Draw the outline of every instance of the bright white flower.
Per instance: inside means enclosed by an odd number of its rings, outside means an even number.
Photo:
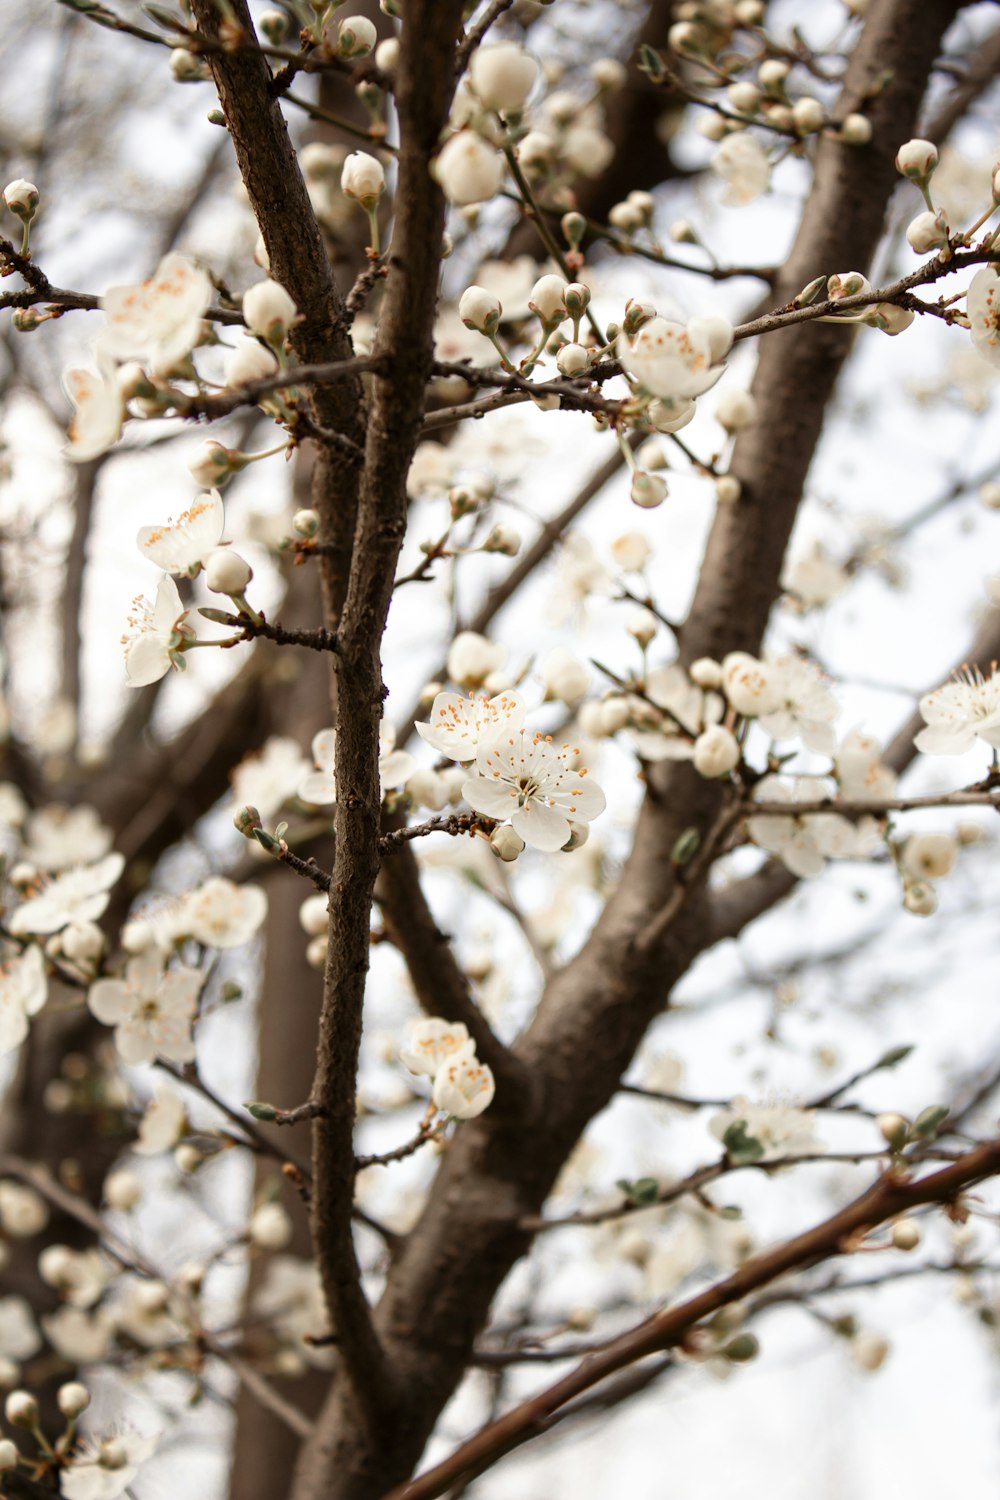
[[[952,681],[922,697],[918,706],[927,726],[914,738],[917,749],[930,754],[959,754],[971,749],[977,736],[994,748],[1000,748],[1000,674],[995,668],[985,680],[977,668],[967,669]]]
[[[249,884],[237,884],[225,877],[215,876],[209,878],[183,898],[180,926],[187,935],[206,947],[228,949],[240,947],[251,940],[262,924],[267,914],[267,895],[260,887]]]
[[[271,736],[257,753],[244,758],[231,773],[234,804],[239,807],[249,804],[257,809],[266,824],[281,808],[284,804],[296,795],[303,776],[309,773],[309,764],[296,741],[287,737]]]
[[[278,282],[268,279],[254,285],[245,292],[242,299],[242,313],[247,328],[273,345],[282,344],[289,330],[299,320],[294,300]]]
[[[711,168],[724,179],[726,185],[721,202],[730,206],[743,206],[753,201],[768,188],[770,165],[766,151],[754,137],[744,131],[726,136],[712,157]]]
[[[447,655],[447,674],[450,679],[471,690],[479,689],[491,674],[502,669],[507,660],[508,650],[506,646],[489,641],[486,637],[471,631],[463,631],[455,636]]]
[[[505,165],[503,156],[472,130],[462,130],[448,139],[432,166],[432,172],[449,202],[460,207],[482,202],[491,198],[498,192],[504,175]]]
[[[957,842],[949,835],[942,833],[914,834],[905,841],[900,860],[901,867],[905,874],[917,879],[926,880],[943,878],[950,872],[954,865],[958,850]]]
[[[711,331],[692,322],[686,325],[656,316],[641,326],[633,338],[622,332],[617,340],[617,354],[622,365],[651,394],[665,400],[688,399],[700,395],[716,383],[723,371],[723,365],[715,361]]]
[[[733,652],[722,659],[722,690],[736,712],[746,717],[754,717],[776,711],[781,703],[781,693],[771,664],[766,664],[744,652]]]
[[[478,1062],[473,1055],[461,1055],[443,1064],[434,1077],[433,1100],[437,1108],[458,1119],[471,1119],[477,1117],[489,1106],[495,1094],[495,1083],[491,1069],[486,1065]]]
[[[859,850],[858,834],[850,821],[836,813],[816,813],[805,816],[771,814],[751,816],[747,821],[747,832],[754,843],[778,857],[793,874],[802,877],[810,877],[821,873],[826,858],[853,858]],[[820,794],[817,781],[805,778],[786,779],[776,776],[765,776],[756,788],[753,796],[757,801],[792,804],[796,802],[817,801]]]
[[[694,742],[692,758],[695,770],[704,777],[713,778],[725,775],[738,765],[741,753],[739,743],[731,732],[719,724],[703,732]]]
[[[970,323],[973,347],[991,364],[1000,367],[1000,277],[997,266],[989,265],[980,269],[970,283],[967,299],[967,310]]]
[[[356,151],[349,154],[344,161],[341,178],[341,189],[347,197],[357,200],[366,208],[375,204],[385,188],[385,174],[380,162],[376,158],[365,152]]]
[[[189,354],[202,334],[202,320],[211,298],[211,282],[208,274],[182,255],[172,252],[163,259],[152,277],[141,284],[113,287],[100,300],[108,321],[98,340],[98,352],[105,351],[118,361],[139,359],[147,363],[153,375],[169,375]]]
[[[468,327],[484,334],[495,332],[502,314],[502,305],[499,298],[493,293],[478,285],[471,285],[463,293],[459,302],[459,315],[463,323]]]
[[[421,1018],[408,1023],[405,1044],[399,1048],[400,1061],[412,1074],[434,1078],[443,1064],[474,1054],[475,1048],[463,1023],[451,1023],[439,1018]]]
[[[133,1431],[125,1430],[103,1441],[88,1441],[70,1458],[70,1466],[60,1473],[60,1492],[64,1500],[115,1500],[124,1495],[135,1478],[141,1465],[155,1450],[157,1439],[141,1437]]]
[[[141,528],[136,539],[138,548],[148,560],[168,574],[195,576],[201,567],[205,558],[221,541],[225,523],[223,500],[218,490],[213,489],[201,495],[175,519],[171,519],[159,526]]]
[[[479,47],[473,54],[469,71],[473,88],[486,108],[505,113],[518,113],[523,109],[539,75],[539,64],[519,45],[513,42],[503,42]]]
[[[0,1356],[19,1363],[32,1357],[41,1347],[42,1341],[37,1329],[31,1307],[25,1298],[12,1295],[0,1298]]]
[[[47,984],[44,960],[40,949],[32,943],[19,955],[6,959],[0,967],[0,1056],[18,1047],[28,1034],[30,1017],[38,1013],[44,1006],[47,996]]]
[[[305,776],[299,783],[298,794],[302,800],[316,806],[323,806],[336,801],[335,765],[336,731],[332,728],[321,731],[313,738],[311,748],[316,771]],[[379,769],[381,793],[397,788],[403,784],[416,768],[416,762],[408,752],[395,750],[395,731],[393,726],[383,721],[379,727]]]
[[[113,836],[111,830],[103,824],[96,809],[84,803],[74,807],[52,802],[29,816],[25,833],[25,855],[34,864],[45,870],[54,871],[73,865],[90,863],[104,856],[110,848]]]
[[[254,339],[241,337],[228,355],[224,366],[225,382],[227,386],[236,386],[251,383],[275,374],[278,368],[278,362],[272,351],[266,348]]]
[[[100,364],[98,373],[82,368],[67,368],[63,377],[64,388],[75,409],[69,425],[66,456],[77,462],[88,461],[108,451],[120,438],[124,412],[124,405],[116,373],[107,361]]]
[[[457,694],[443,692],[436,696],[431,708],[429,721],[420,723],[415,726],[422,739],[446,759],[469,763],[475,759],[479,745],[518,730],[523,726],[526,709],[522,699],[516,692],[501,693],[492,698],[482,694],[466,698]]]
[[[905,177],[918,182],[928,180],[938,164],[939,158],[938,149],[932,142],[918,138],[910,140],[900,147],[895,159],[896,168]]]
[[[732,1125],[743,1123],[747,1137],[757,1141],[763,1149],[759,1160],[765,1160],[810,1154],[822,1148],[822,1144],[815,1134],[815,1118],[813,1112],[782,1103],[752,1103],[737,1097],[730,1108],[721,1112],[712,1118],[709,1127],[713,1135],[721,1142]]]
[[[269,1251],[274,1251],[286,1248],[292,1238],[293,1226],[290,1216],[280,1202],[268,1202],[260,1205],[250,1217],[247,1228],[247,1232],[251,1242],[259,1248]]]
[[[895,796],[897,775],[881,761],[881,743],[857,727],[846,735],[834,756],[834,771],[844,798],[855,801],[864,800],[880,801]]]
[[[839,715],[839,707],[824,683],[822,675],[815,666],[799,656],[792,655],[767,663],[770,685],[777,697],[776,706],[758,716],[762,728],[775,739],[801,738],[808,748],[823,753],[831,753],[836,743],[832,724]]]
[[[191,1030],[204,977],[200,971],[182,967],[165,970],[160,954],[150,951],[131,958],[126,965],[124,979],[101,979],[91,986],[88,996],[89,1010],[103,1023],[115,1027],[115,1043],[123,1059],[130,1064],[150,1062],[158,1055],[177,1062],[191,1062],[196,1054]]]
[[[144,596],[136,596],[127,623],[128,629],[121,639],[125,652],[125,668],[128,685],[134,687],[146,686],[160,679],[172,668],[180,670],[183,666],[183,647],[195,636],[192,628],[186,624],[186,611],[181,602],[177,587],[171,576],[164,576],[158,587],[155,601],[152,605]]]
[[[72,923],[98,921],[108,906],[110,887],[116,883],[124,869],[125,859],[119,852],[112,852],[94,864],[73,868],[58,874],[47,883],[38,894],[30,898],[15,910],[8,923],[10,931],[16,934],[34,933],[51,934]]]
[[[570,821],[589,822],[605,810],[605,797],[599,786],[587,779],[587,769],[572,766],[576,752],[567,744],[558,750],[540,734],[530,735],[523,729],[501,741],[477,750],[476,773],[464,783],[463,793],[470,806],[487,816],[509,821],[529,846],[551,853],[562,848],[571,837]]]
[[[114,1313],[116,1327],[137,1343],[147,1348],[157,1348],[179,1339],[182,1329],[170,1309],[170,1290],[164,1282],[131,1276],[122,1276],[116,1288],[117,1296]]]
[[[181,1139],[188,1127],[184,1102],[175,1091],[165,1085],[158,1085],[154,1096],[148,1104],[139,1125],[138,1138],[132,1148],[138,1155],[154,1155],[173,1148]]]

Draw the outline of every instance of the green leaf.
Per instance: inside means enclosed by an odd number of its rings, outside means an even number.
[[[950,1113],[950,1108],[946,1105],[927,1106],[917,1117],[913,1126],[914,1133],[925,1139],[931,1140],[935,1138],[941,1125]]]
[[[728,1127],[722,1139],[722,1143],[731,1162],[735,1165],[751,1164],[760,1160],[764,1155],[764,1147],[759,1140],[748,1133],[746,1120],[736,1120]]]
[[[750,1361],[757,1357],[760,1351],[759,1340],[751,1333],[745,1332],[736,1336],[721,1351],[722,1355],[732,1362],[741,1363]]]
[[[244,1106],[254,1119],[267,1122],[277,1119],[278,1110],[271,1104],[260,1101],[245,1101]]]
[[[630,1203],[640,1206],[652,1205],[657,1201],[659,1193],[659,1183],[655,1178],[645,1177],[634,1181],[623,1179],[618,1180],[616,1184]]]
[[[884,1054],[875,1064],[872,1071],[884,1070],[893,1068],[906,1059],[915,1049],[915,1044],[904,1044],[891,1049]]]

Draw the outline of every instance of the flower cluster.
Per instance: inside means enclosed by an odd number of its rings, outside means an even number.
[[[432,1098],[437,1109],[456,1119],[465,1120],[475,1118],[487,1108],[494,1098],[495,1086],[492,1070],[476,1058],[475,1044],[463,1023],[449,1023],[437,1017],[413,1021],[408,1028],[407,1039],[399,1054],[404,1066],[414,1075],[432,1078]]]

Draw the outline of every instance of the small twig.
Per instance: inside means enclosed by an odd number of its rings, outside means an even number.
[[[360,1171],[372,1166],[386,1165],[408,1158],[428,1142],[437,1138],[446,1121],[438,1118],[436,1107],[431,1102],[428,1106],[418,1131],[413,1138],[399,1147],[383,1154],[361,1155],[355,1156],[355,1170]]]
[[[382,835],[379,840],[379,849],[382,854],[391,854],[404,844],[437,832],[444,832],[453,837],[479,832],[490,833],[496,825],[496,820],[477,813],[469,813],[434,817],[421,824],[407,826]]]
[[[496,20],[514,5],[514,0],[491,0],[479,21],[470,27],[456,53],[456,78],[461,77],[467,66],[472,53],[480,44]]]

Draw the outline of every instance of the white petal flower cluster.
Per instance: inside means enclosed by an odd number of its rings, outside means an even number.
[[[172,954],[188,939],[209,948],[230,949],[240,947],[251,940],[262,924],[267,914],[267,895],[261,888],[248,883],[238,884],[224,877],[212,876],[179,898],[133,917],[122,930],[122,945],[128,953],[140,954],[155,950],[164,955]]]
[[[977,271],[970,284],[967,299],[967,307],[973,347],[992,365],[1000,367],[1000,276],[996,265],[988,265]]]
[[[856,857],[862,848],[859,832],[848,819],[834,812],[796,816],[793,811],[795,802],[814,802],[821,797],[820,783],[810,778],[785,778],[769,774],[759,782],[753,795],[756,801],[789,804],[790,815],[770,814],[754,815],[747,820],[747,832],[754,843],[780,858],[790,872],[801,877],[815,876],[821,872],[827,859],[848,859]]]
[[[324,806],[336,802],[335,761],[337,732],[332,727],[318,732],[312,740],[311,747],[315,769],[298,782],[298,795],[301,800],[315,806]],[[395,750],[395,731],[393,726],[383,721],[379,727],[379,772],[382,797],[389,790],[395,790],[403,784],[416,768],[416,762],[409,752]]]
[[[505,733],[514,733],[523,727],[526,710],[523,700],[516,692],[505,692],[490,698],[483,694],[469,698],[456,694],[443,692],[437,695],[433,702],[429,721],[416,724],[420,737],[442,756],[451,760],[468,763],[474,760],[480,743]]]
[[[412,1074],[431,1077],[433,1101],[438,1109],[457,1119],[472,1119],[482,1113],[492,1101],[496,1089],[491,1069],[477,1060],[474,1042],[463,1023],[450,1023],[439,1018],[426,1018],[409,1023],[406,1043],[400,1049],[400,1059]]]
[[[651,762],[692,759],[696,740],[723,718],[724,702],[718,693],[703,691],[678,664],[653,669],[646,675],[644,698],[632,697],[628,699],[631,716],[637,727],[629,735],[630,742],[641,759]]]
[[[686,325],[655,315],[640,326],[632,336],[623,330],[618,339],[617,352],[620,362],[646,392],[665,401],[688,401],[710,389],[723,373],[725,357],[732,345],[733,328],[724,318],[712,316],[692,319]]]
[[[160,954],[150,950],[131,958],[126,965],[123,979],[101,979],[91,986],[88,996],[89,1010],[103,1023],[115,1027],[115,1043],[123,1059],[130,1064],[152,1062],[157,1056],[183,1063],[192,1061],[196,1057],[192,1028],[204,976],[200,971],[183,967],[165,969]]]
[[[928,754],[959,754],[971,749],[978,737],[994,749],[1000,748],[1000,672],[994,667],[989,677],[985,679],[978,668],[967,669],[952,681],[922,697],[918,706],[927,726],[916,735],[915,742],[918,749]]]
[[[235,805],[241,807],[248,804],[256,808],[265,824],[289,801],[296,796],[303,777],[309,773],[309,763],[295,740],[281,736],[271,736],[257,753],[245,757],[233,770],[230,777]]]

